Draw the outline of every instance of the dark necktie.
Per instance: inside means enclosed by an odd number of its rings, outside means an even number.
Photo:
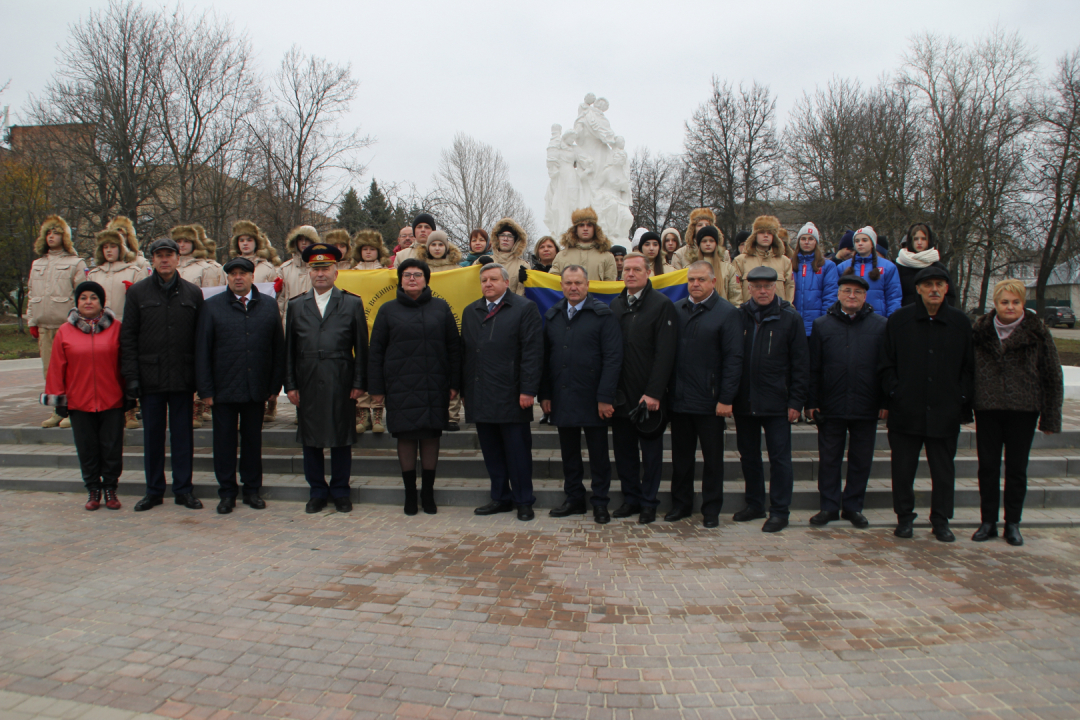
[[[570,307],[568,313],[568,319],[572,320],[572,319],[575,315],[577,313],[577,309],[575,307],[571,306]]]
[[[487,307],[488,312],[489,314],[493,313],[496,307],[496,303],[492,302],[488,302]]]

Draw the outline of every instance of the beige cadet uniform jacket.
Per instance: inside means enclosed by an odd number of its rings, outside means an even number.
[[[226,279],[221,265],[212,260],[195,258],[190,255],[181,260],[177,270],[183,279],[201,288],[221,286],[226,284]]]
[[[274,266],[272,262],[256,255],[242,256],[253,263],[255,267],[254,274],[254,283],[274,283],[278,277],[278,269]]]
[[[586,269],[589,281],[614,281],[618,279],[618,272],[614,255],[608,251],[601,252],[594,247],[593,243],[580,243],[576,246],[560,250],[554,259],[550,270],[551,274],[561,275],[563,268],[572,265],[579,265]]]
[[[133,284],[148,277],[147,272],[139,267],[135,262],[119,262],[104,263],[93,268],[87,273],[87,280],[96,282],[102,286],[106,295],[106,307],[112,311],[118,320],[122,321],[123,317],[127,288],[126,282]]]
[[[282,278],[283,282],[282,290],[277,299],[283,325],[286,318],[288,300],[304,293],[311,289],[310,272],[309,266],[303,262],[300,256],[294,254],[292,258],[282,264],[278,269],[278,276]]]
[[[742,298],[746,300],[750,298],[748,283],[746,276],[753,268],[763,265],[774,269],[778,275],[777,288],[777,296],[789,302],[793,302],[795,286],[793,273],[790,260],[784,255],[777,255],[772,248],[765,250],[758,248],[751,254],[741,254],[734,261],[735,270],[741,287]]]
[[[60,249],[50,251],[33,261],[29,276],[27,319],[28,326],[54,329],[60,327],[66,322],[69,311],[75,307],[74,289],[85,279],[87,266],[84,260],[75,254]]]

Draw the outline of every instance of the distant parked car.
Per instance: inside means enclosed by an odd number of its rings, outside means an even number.
[[[1074,327],[1076,320],[1075,315],[1071,308],[1059,306],[1048,306],[1044,308],[1043,319],[1047,326],[1052,327],[1063,325],[1070,329]]]

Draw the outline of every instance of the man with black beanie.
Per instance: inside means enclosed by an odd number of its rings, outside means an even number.
[[[394,267],[398,267],[405,260],[409,258],[416,257],[416,253],[419,247],[426,245],[428,236],[437,229],[436,221],[432,215],[423,211],[414,218],[412,225],[414,240],[412,245],[408,248],[403,248],[396,253],[394,260]]]

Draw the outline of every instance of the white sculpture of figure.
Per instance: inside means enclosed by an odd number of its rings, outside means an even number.
[[[629,209],[632,201],[629,179],[629,159],[625,151],[625,141],[614,134],[605,113],[609,106],[607,100],[588,93],[579,108],[573,131],[564,135],[560,146],[556,147],[555,126],[548,147],[548,168],[551,179],[546,198],[545,223],[553,236],[560,236],[571,223],[570,217],[575,209],[592,206],[597,213],[600,226],[612,241],[626,240],[633,222]]]
[[[562,138],[562,126],[554,123],[551,128],[551,136],[547,149],[547,167],[549,178],[549,184],[545,198],[545,224],[550,227],[560,221],[556,207],[555,199],[559,191],[560,165],[560,152],[567,147]]]

